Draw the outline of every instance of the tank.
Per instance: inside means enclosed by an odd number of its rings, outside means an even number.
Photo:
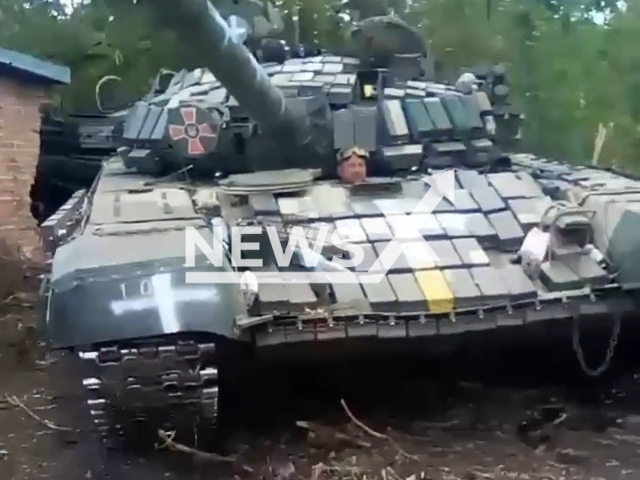
[[[280,357],[297,363],[320,351],[334,356],[414,349],[428,353],[449,344],[452,355],[468,341],[484,345],[487,339],[513,338],[513,332],[560,331],[571,343],[586,375],[599,376],[611,364],[623,317],[634,315],[640,268],[633,266],[640,255],[637,206],[640,185],[635,177],[590,166],[577,167],[528,155],[503,153],[494,143],[495,114],[485,92],[476,86],[463,93],[451,85],[407,78],[388,66],[394,64],[387,51],[373,63],[376,51],[354,57],[327,54],[260,65],[210,2],[174,1],[155,12],[192,44],[207,46],[201,69],[176,75],[165,90],[135,104],[127,113],[117,154],[104,161],[92,187],[78,191],[40,227],[52,268],[43,288],[46,308],[40,327],[50,349],[61,353],[78,373],[97,428],[109,439],[142,428],[213,432],[223,417],[224,381],[242,364],[238,358],[261,362]],[[337,152],[353,149],[367,157],[368,180],[350,185],[337,181]],[[600,364],[588,365],[583,356],[579,332],[595,326],[601,329],[602,348],[608,352]],[[375,18],[377,32],[390,25],[390,35],[405,35],[395,19]],[[238,239],[254,243],[242,250]]]

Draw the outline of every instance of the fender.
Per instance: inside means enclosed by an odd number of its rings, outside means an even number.
[[[186,282],[186,273],[189,269],[175,259],[167,262],[146,262],[76,271],[50,282],[47,297],[45,328],[50,347],[56,349],[180,333],[209,333],[235,339],[240,339],[234,328],[235,316],[246,314],[246,308],[238,284],[233,283],[213,284],[192,284]],[[208,265],[200,267],[198,271],[234,272],[232,267],[227,264],[220,267]]]

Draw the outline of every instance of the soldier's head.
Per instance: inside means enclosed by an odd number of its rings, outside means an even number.
[[[340,150],[337,157],[337,173],[341,182],[349,184],[356,184],[365,181],[367,176],[367,162],[369,158],[368,152],[362,148],[355,146]]]

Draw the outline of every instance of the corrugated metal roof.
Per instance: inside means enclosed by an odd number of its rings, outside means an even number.
[[[17,71],[35,76],[53,83],[66,84],[70,83],[71,72],[68,67],[41,60],[32,56],[6,49],[0,47],[0,66],[4,66]]]

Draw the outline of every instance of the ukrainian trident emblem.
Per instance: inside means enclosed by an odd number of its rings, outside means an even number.
[[[178,154],[186,156],[200,156],[205,155],[213,151],[217,145],[220,126],[220,119],[217,113],[211,113],[203,108],[191,105],[192,106],[182,106],[171,109],[168,112],[167,132],[172,146]]]

